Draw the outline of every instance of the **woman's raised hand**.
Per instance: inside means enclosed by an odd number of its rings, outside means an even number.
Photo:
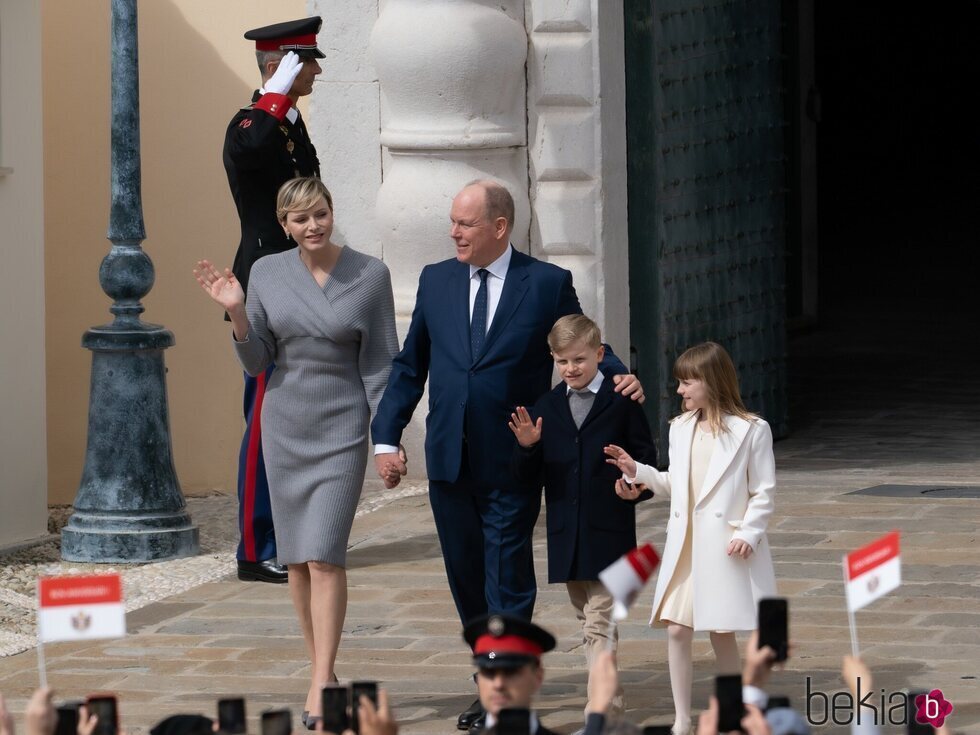
[[[637,468],[636,463],[630,455],[620,447],[612,444],[604,447],[604,453],[610,458],[605,461],[613,465],[627,477],[636,478]]]
[[[245,296],[241,286],[230,269],[225,268],[224,273],[219,272],[209,260],[199,260],[193,271],[195,278],[212,299],[230,313],[244,305]]]

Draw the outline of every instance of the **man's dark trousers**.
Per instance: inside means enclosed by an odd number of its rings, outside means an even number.
[[[516,487],[498,488],[479,483],[471,475],[464,442],[464,455],[459,479],[455,482],[429,481],[429,497],[451,590],[460,620],[467,621],[489,613],[506,613],[531,620],[537,589],[533,566],[532,533],[540,511],[541,487]]]

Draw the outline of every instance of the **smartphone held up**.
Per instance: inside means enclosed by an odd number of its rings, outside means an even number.
[[[111,695],[91,695],[86,699],[85,706],[89,716],[96,716],[97,720],[93,735],[118,735],[118,713],[116,697]]]
[[[788,656],[789,639],[788,628],[788,601],[784,598],[764,598],[759,600],[758,611],[758,645],[760,649],[767,645],[775,651],[775,662],[785,662]]]
[[[238,735],[246,733],[246,719],[245,702],[243,698],[227,698],[218,701],[218,715],[219,731],[228,735]]]

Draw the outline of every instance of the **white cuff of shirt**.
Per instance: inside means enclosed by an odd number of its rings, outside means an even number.
[[[627,476],[626,473],[623,473],[622,478],[627,484],[634,484],[636,481],[636,476],[632,477],[632,478]]]
[[[376,444],[375,446],[374,453],[375,455],[387,453],[396,453],[399,451],[399,447],[385,444]]]
[[[742,693],[743,703],[756,706],[764,712],[768,704],[768,694],[763,690],[753,685],[743,685],[743,691]]]

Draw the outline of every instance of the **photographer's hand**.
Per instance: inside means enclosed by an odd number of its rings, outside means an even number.
[[[13,717],[7,708],[4,698],[0,694],[0,735],[15,735],[15,730]]]
[[[842,668],[842,677],[851,692],[853,696],[857,697],[858,681],[864,691],[871,691],[873,688],[872,676],[870,670],[863,661],[858,657],[848,655],[843,657]]]
[[[758,632],[756,629],[751,635],[746,647],[745,662],[743,669],[743,684],[764,689],[771,672],[776,653],[771,647],[767,646],[758,649]]]
[[[35,691],[28,703],[24,715],[25,727],[27,735],[54,735],[57,723],[57,713],[53,704],[53,691],[49,688],[43,688]]]

